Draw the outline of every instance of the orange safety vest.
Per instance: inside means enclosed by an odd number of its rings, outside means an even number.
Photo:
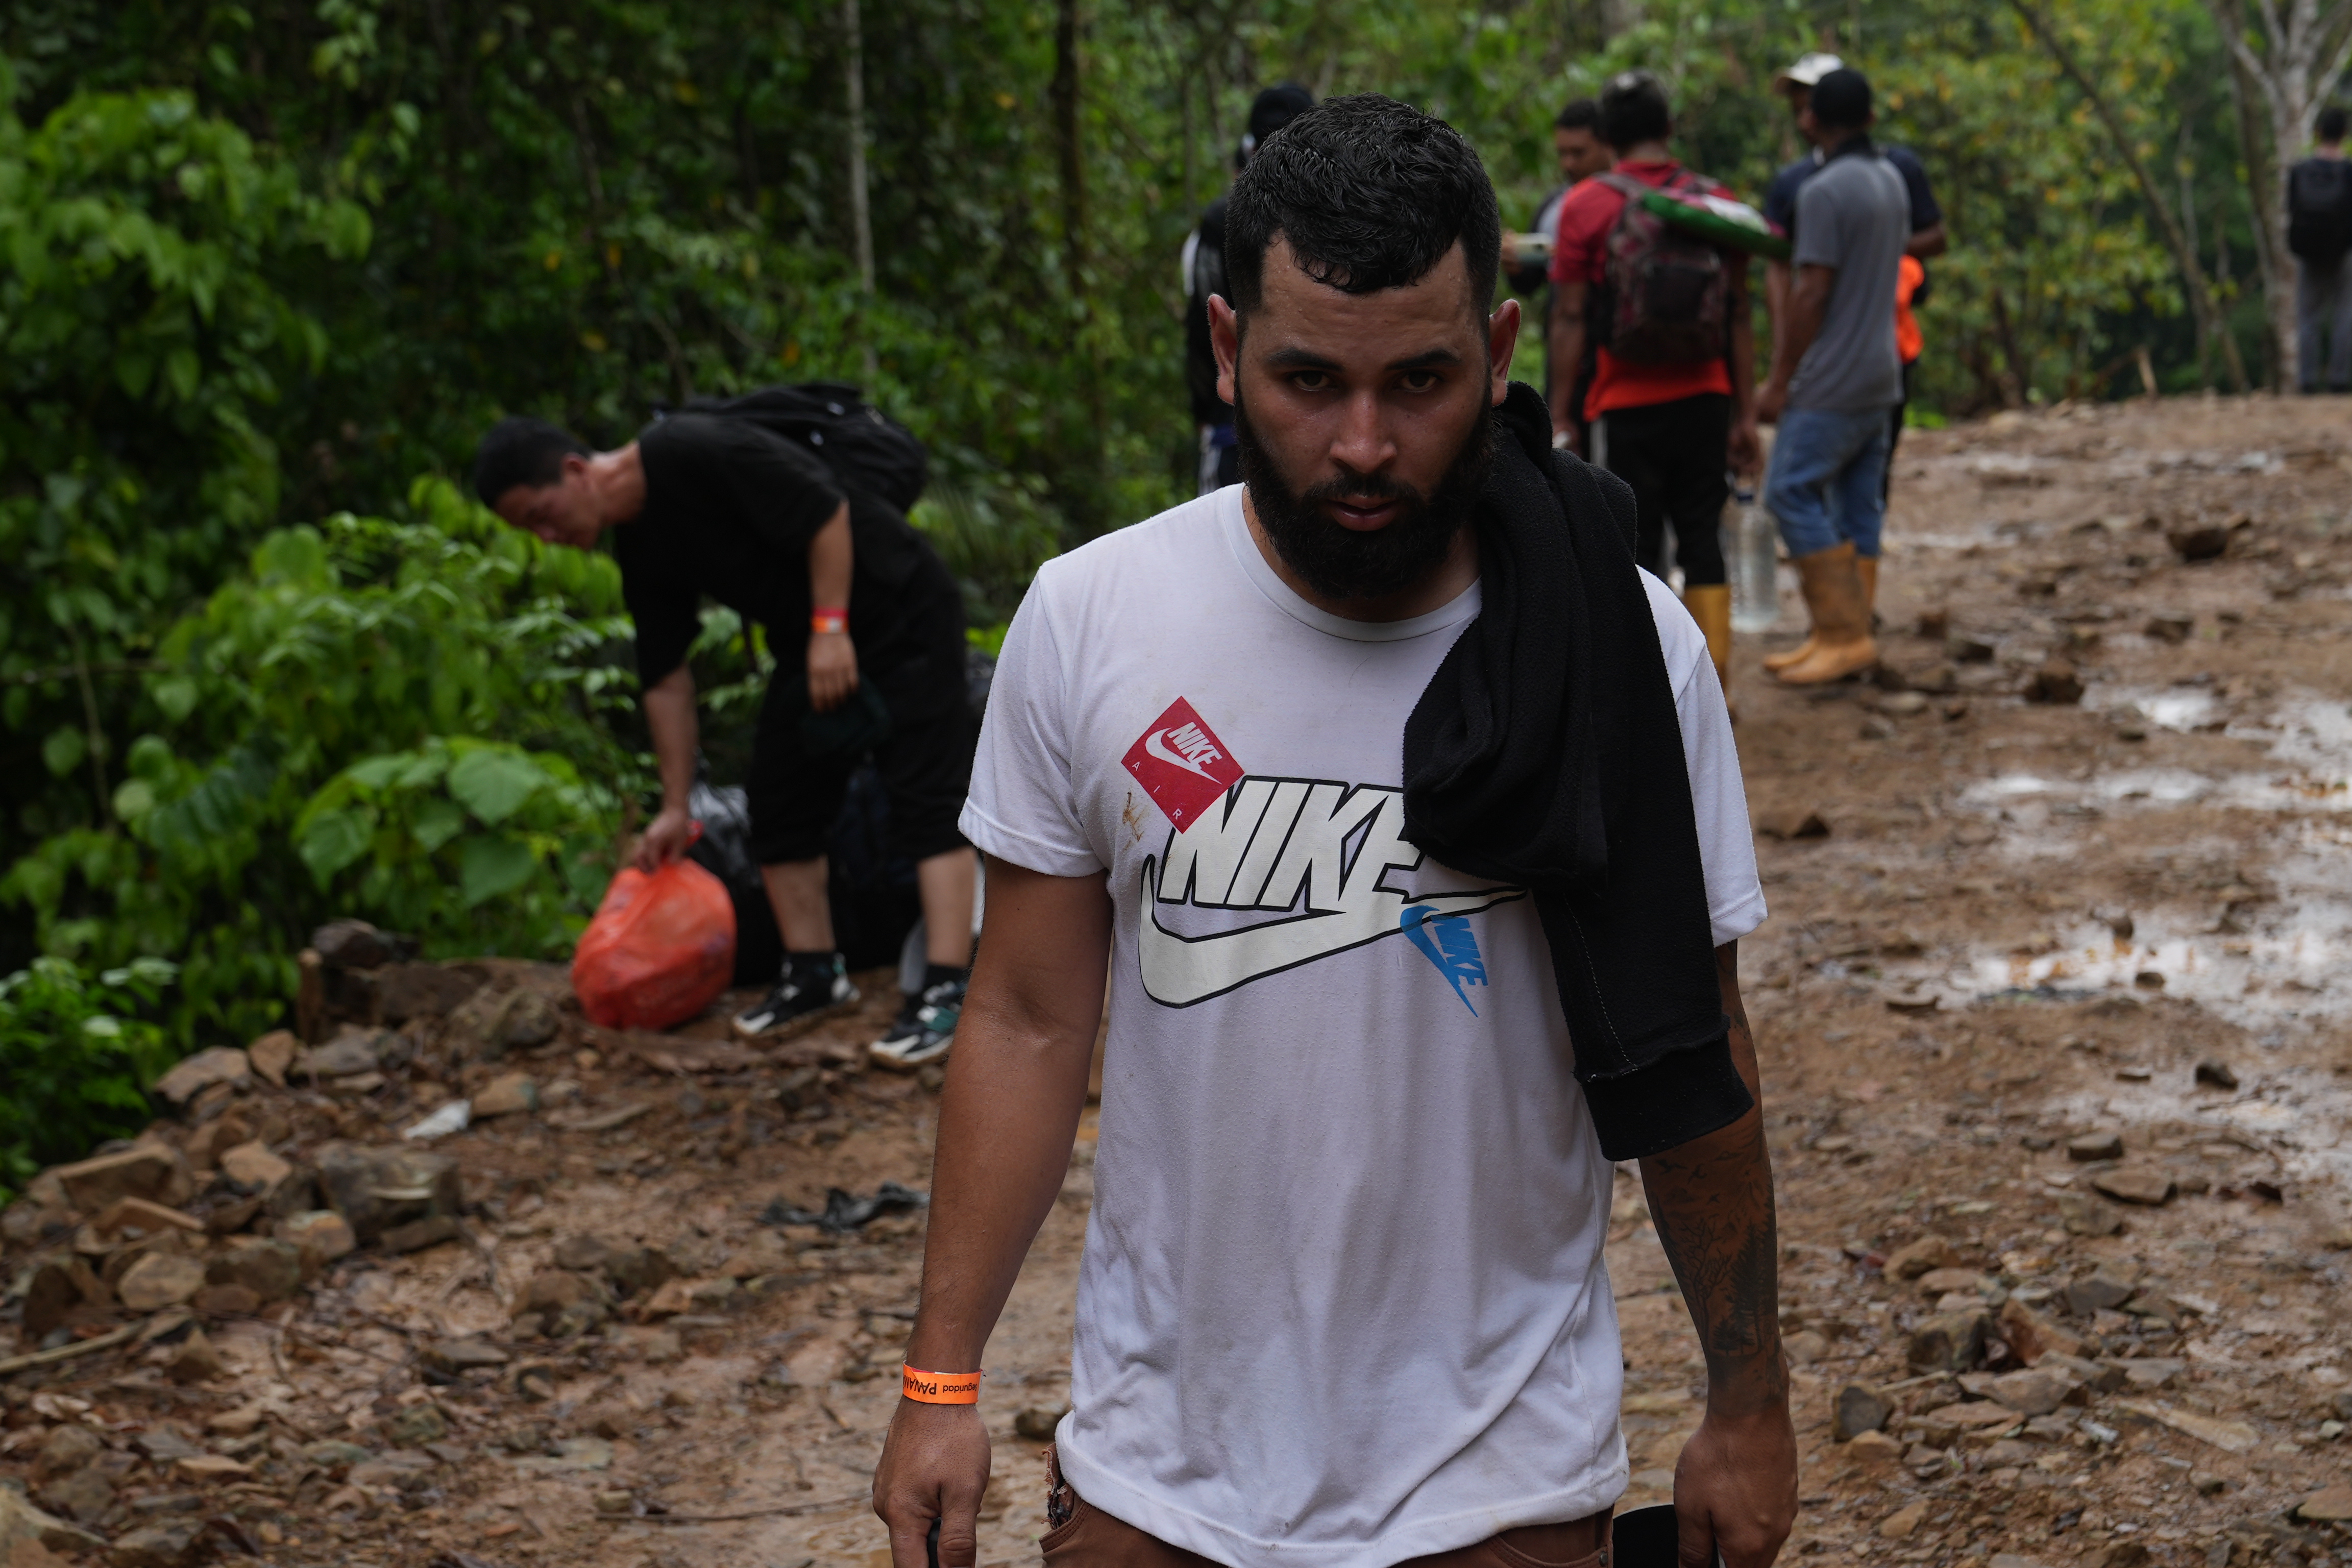
[[[1895,310],[1898,355],[1904,364],[1915,363],[1923,351],[1924,338],[1911,306],[1912,298],[1925,279],[1924,264],[1915,257],[1906,254],[1901,258]]]

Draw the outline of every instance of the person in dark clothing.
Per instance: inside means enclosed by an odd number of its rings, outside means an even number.
[[[1513,291],[1542,302],[1537,320],[1546,324],[1540,335],[1549,353],[1549,327],[1556,302],[1549,279],[1550,261],[1559,240],[1559,215],[1570,193],[1580,183],[1612,167],[1615,154],[1601,135],[1601,110],[1597,100],[1583,97],[1567,103],[1554,120],[1553,142],[1561,184],[1547,194],[1538,206],[1529,230],[1523,235],[1506,231],[1502,239],[1502,266]],[[1594,373],[1590,350],[1575,378],[1572,401],[1579,409]],[[1548,365],[1543,384],[1550,384]]]
[[[1210,331],[1207,300],[1227,290],[1223,258],[1226,198],[1222,195],[1209,205],[1183,247],[1181,263],[1186,296],[1186,375],[1193,424],[1199,439],[1199,493],[1205,494],[1240,480],[1231,405],[1217,393],[1218,372]],[[1234,154],[1234,168],[1237,174],[1266,139],[1315,103],[1311,92],[1293,81],[1261,90],[1252,105],[1247,131]]]
[[[1550,252],[1556,243],[1559,210],[1570,192],[1582,181],[1612,166],[1614,153],[1600,136],[1601,110],[1594,99],[1578,99],[1567,104],[1554,120],[1553,142],[1561,184],[1548,192],[1537,208],[1528,230],[1522,234],[1505,231],[1502,243],[1502,268],[1512,290],[1532,298],[1548,291]]]
[[[2314,395],[2321,392],[2324,367],[2328,391],[2352,393],[2352,166],[2344,154],[2348,115],[2343,107],[2329,105],[2316,118],[2314,154],[2290,167],[2287,181],[2289,217],[2288,245],[2296,265],[2296,373],[2299,392]],[[2323,331],[2330,340],[2325,360],[2322,353]]]
[[[1812,144],[1810,152],[1780,169],[1768,189],[1762,211],[1767,219],[1794,237],[1798,194],[1804,184],[1825,165],[1824,133],[1811,113],[1811,92],[1824,76],[1843,67],[1838,56],[1817,52],[1804,55],[1776,79],[1775,86],[1787,97],[1801,133]],[[1948,233],[1924,165],[1913,151],[1896,144],[1880,144],[1878,152],[1903,178],[1908,198],[1911,229],[1905,253],[1918,265],[1916,279],[1904,295],[1898,307],[1916,335],[1910,312],[1927,302],[1930,287],[1924,263],[1948,250]],[[1915,345],[1902,363],[1902,400],[1891,410],[1888,461],[1881,476],[1882,507],[1890,497],[1893,451],[1899,441],[1915,378],[1918,349]],[[1786,321],[1791,271],[1787,261],[1769,261],[1765,283],[1768,317],[1776,325]]]
[[[549,543],[592,550],[608,528],[635,629],[646,712],[660,769],[663,806],[637,843],[635,865],[650,872],[686,852],[696,832],[687,805],[698,755],[696,694],[688,661],[706,595],[765,628],[776,665],[761,707],[748,786],[753,844],[787,952],[782,972],[768,997],[733,1021],[744,1037],[784,1037],[860,1002],[835,948],[828,897],[826,842],[854,766],[870,746],[887,792],[894,847],[916,862],[929,951],[924,984],[874,1054],[885,1065],[908,1068],[946,1054],[969,973],[976,859],[958,827],[975,737],[965,699],[963,614],[959,584],[898,510],[845,484],[813,452],[752,422],[692,410],[660,420],[617,451],[595,452],[560,427],[533,418],[503,419],[480,443],[474,475],[478,493],[504,520]]]

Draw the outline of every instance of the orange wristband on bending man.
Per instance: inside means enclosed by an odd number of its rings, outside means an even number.
[[[811,621],[813,632],[820,635],[841,634],[846,632],[848,626],[846,608],[819,607],[813,611]]]
[[[978,1401],[982,1372],[946,1373],[923,1371],[902,1365],[902,1391],[905,1397],[921,1403],[940,1405],[975,1405]]]

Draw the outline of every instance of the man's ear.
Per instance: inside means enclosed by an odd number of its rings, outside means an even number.
[[[1238,317],[1224,296],[1212,294],[1207,300],[1213,350],[1218,367],[1218,394],[1227,404],[1237,405]]]
[[[1521,307],[1517,300],[1507,299],[1486,321],[1490,366],[1490,405],[1500,406],[1507,395],[1509,371],[1522,323]]]
[[[567,483],[588,471],[590,466],[588,458],[579,453],[564,453],[560,461],[560,473],[559,483]]]

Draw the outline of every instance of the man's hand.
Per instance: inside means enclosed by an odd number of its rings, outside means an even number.
[[[1768,377],[1755,399],[1755,415],[1761,422],[1778,424],[1786,408],[1790,385],[1809,350],[1819,336],[1838,275],[1836,268],[1809,262],[1798,268],[1775,316],[1773,350]]]
[[[637,870],[650,874],[684,854],[695,840],[695,823],[685,808],[666,806],[641,835],[632,861]]]
[[[1707,1365],[1707,1411],[1676,1466],[1675,1495],[1680,1568],[1711,1568],[1718,1550],[1727,1568],[1769,1568],[1794,1524],[1797,1458],[1789,1409],[1788,1370],[1779,1334],[1777,1276],[1778,1248],[1771,1173],[1755,1048],[1738,986],[1736,942],[1717,949],[1718,978],[1733,1065],[1758,1104],[1729,1125],[1640,1162],[1654,1224],[1690,1311]]]
[[[1751,410],[1734,416],[1728,435],[1727,458],[1733,472],[1745,476],[1756,474],[1761,467],[1761,445],[1757,415]]]
[[[839,707],[857,687],[859,680],[856,655],[852,640],[845,632],[813,633],[808,645],[806,666],[811,706],[817,712],[829,712]]]
[[[1679,1568],[1711,1568],[1719,1551],[1726,1568],[1768,1568],[1792,1530],[1797,1508],[1797,1455],[1791,1421],[1785,1404],[1736,1419],[1709,1413],[1684,1447],[1676,1465],[1674,1495],[1678,1528]]]
[[[975,1405],[929,1405],[902,1398],[892,1418],[873,1484],[873,1508],[888,1528],[893,1568],[927,1568],[927,1537],[934,1518],[941,1521],[939,1561],[942,1568],[971,1568],[977,1560],[976,1513],[987,1487],[991,1466],[990,1439]]]

